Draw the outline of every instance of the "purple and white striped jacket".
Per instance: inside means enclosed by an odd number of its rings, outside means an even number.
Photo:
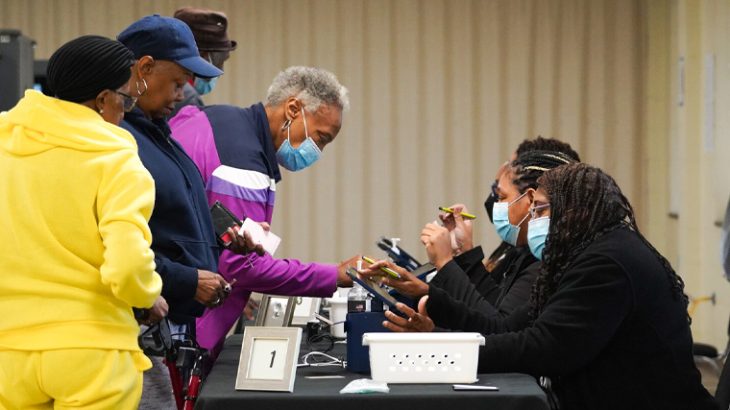
[[[275,155],[275,151],[264,106],[259,103],[246,108],[223,105],[200,107],[186,106],[169,122],[173,138],[179,142],[196,164],[203,177],[209,204],[219,201],[236,215],[270,223],[274,207],[276,184],[281,178]],[[325,297],[330,296],[336,290],[337,266],[329,264],[303,263],[294,259],[277,259],[268,254],[261,256],[253,254],[242,256],[224,250],[219,261],[219,273],[229,281],[237,279],[232,292],[220,308],[208,309],[197,321],[197,340],[201,346],[210,350],[213,358],[217,356],[227,333],[241,314],[252,291],[281,295]]]

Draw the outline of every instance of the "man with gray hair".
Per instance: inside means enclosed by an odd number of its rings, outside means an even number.
[[[257,222],[271,223],[274,205],[276,184],[281,180],[279,165],[291,171],[298,171],[310,166],[319,159],[324,148],[335,139],[341,128],[343,111],[349,108],[348,92],[331,72],[318,68],[296,66],[288,68],[277,75],[269,88],[265,104],[258,103],[246,108],[224,105],[200,107],[186,106],[170,122],[172,137],[180,143],[197,165],[204,179],[209,205],[219,201],[239,217],[245,216]],[[325,297],[331,296],[338,286],[351,286],[352,282],[345,273],[346,267],[355,264],[356,256],[338,265],[305,263],[292,259],[275,259],[270,254],[241,256],[225,250],[219,259],[219,271],[233,286],[233,290],[222,306],[208,310],[197,321],[197,337],[199,345],[210,350],[212,359],[217,357],[226,335],[242,312],[252,291],[281,295]]]

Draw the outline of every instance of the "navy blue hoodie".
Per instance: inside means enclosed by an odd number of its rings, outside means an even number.
[[[163,279],[162,293],[169,305],[169,318],[176,322],[185,323],[203,314],[204,306],[194,300],[198,279],[197,270],[201,269],[216,272],[219,252],[208,207],[202,178],[196,166],[177,142],[170,138],[170,130],[165,120],[151,120],[145,117],[142,111],[137,108],[126,114],[120,126],[129,131],[137,141],[140,158],[154,179],[156,188],[154,209],[149,224],[152,234],[152,249],[155,254],[156,270]]]

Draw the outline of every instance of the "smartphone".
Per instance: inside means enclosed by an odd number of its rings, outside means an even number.
[[[227,231],[228,228],[242,225],[242,221],[239,219],[229,210],[218,201],[216,201],[210,208],[211,215],[217,240],[224,248],[228,248],[232,241],[232,239]]]

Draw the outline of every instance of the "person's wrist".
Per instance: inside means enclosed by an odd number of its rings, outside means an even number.
[[[473,242],[469,241],[465,241],[462,245],[460,254],[461,253],[463,253],[473,249]]]
[[[348,287],[348,278],[343,268],[341,271],[339,268],[336,277],[336,287]]]
[[[439,258],[435,261],[434,262],[434,266],[439,270],[441,269],[453,259],[452,255],[448,257]]]

